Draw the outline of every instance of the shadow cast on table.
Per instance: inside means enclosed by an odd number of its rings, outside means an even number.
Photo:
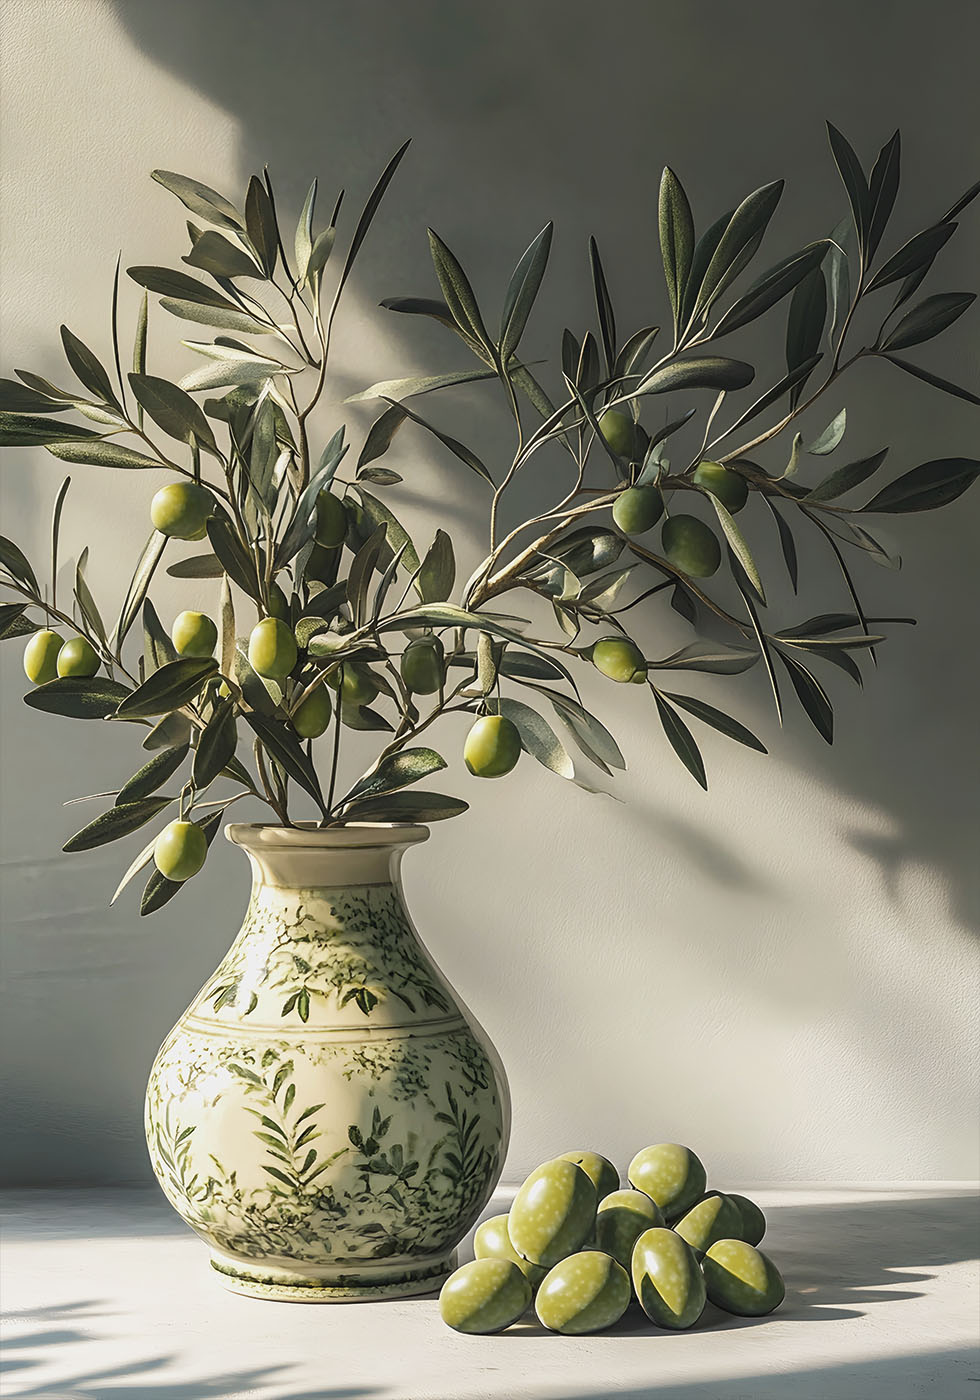
[[[776,1320],[782,1329],[799,1322],[827,1322],[861,1316],[876,1304],[899,1302],[924,1296],[914,1285],[929,1283],[937,1269],[976,1257],[980,1230],[975,1195],[953,1193],[906,1199],[892,1197],[834,1203],[776,1205],[769,1210],[766,1243],[788,1280],[787,1299]],[[301,1391],[288,1389],[291,1365],[263,1367],[188,1380],[166,1380],[165,1370],[183,1361],[179,1355],[161,1355],[111,1370],[80,1371],[13,1391],[11,1400],[227,1400],[244,1393],[258,1400],[357,1400],[371,1396],[396,1398],[387,1387],[351,1386]],[[871,1400],[875,1395],[924,1394],[931,1388],[949,1400],[961,1393],[949,1384],[960,1373],[966,1396],[972,1353],[953,1350],[792,1373],[792,1377],[767,1375],[726,1382],[723,1400]],[[82,1320],[109,1316],[113,1305],[87,1299],[6,1313],[9,1321],[40,1327],[10,1339],[6,1372],[20,1374],[49,1360],[43,1349],[96,1339],[81,1328]],[[705,1382],[627,1390],[549,1391],[545,1379],[525,1394],[538,1400],[641,1400],[654,1395],[660,1400],[719,1400],[718,1384]],[[657,1330],[634,1304],[619,1324],[604,1335],[603,1344],[646,1335],[660,1348],[685,1335]],[[764,1327],[771,1319],[734,1317],[709,1306],[698,1328],[712,1332]],[[545,1332],[531,1315],[499,1337],[500,1343],[550,1337],[559,1348],[568,1340]],[[433,1295],[411,1301],[420,1325],[438,1326]],[[121,1222],[133,1236],[140,1234],[138,1210],[123,1211]],[[76,1233],[97,1236],[90,1212]]]

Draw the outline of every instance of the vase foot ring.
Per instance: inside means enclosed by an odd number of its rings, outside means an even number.
[[[301,1282],[283,1282],[280,1270],[278,1278],[271,1278],[258,1267],[252,1269],[232,1264],[225,1258],[210,1258],[211,1265],[225,1289],[247,1296],[275,1301],[309,1303],[330,1303],[368,1301],[425,1294],[438,1291],[456,1267],[457,1261],[454,1253],[442,1259],[418,1268],[359,1274],[355,1271],[345,1274],[339,1269],[334,1280],[308,1279]]]

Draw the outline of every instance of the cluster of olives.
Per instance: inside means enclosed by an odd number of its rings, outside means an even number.
[[[716,534],[699,519],[688,514],[673,514],[663,522],[662,541],[665,558],[690,577],[709,577],[717,571],[721,561],[721,550]],[[652,529],[664,516],[664,500],[659,487],[651,483],[630,486],[618,495],[612,510],[614,522],[627,536],[639,536]],[[694,485],[711,494],[732,514],[742,509],[748,499],[748,485],[742,476],[713,461],[703,460],[695,469],[692,479]],[[628,414],[611,408],[602,415],[599,424],[603,437],[614,452],[630,461],[641,461],[649,441],[645,432]]]
[[[772,1312],[784,1298],[784,1285],[776,1266],[757,1247],[767,1227],[762,1210],[746,1197],[707,1191],[704,1165],[689,1148],[667,1142],[642,1149],[628,1166],[629,1189],[620,1189],[619,1171],[606,1158],[592,1151],[571,1151],[538,1167],[521,1186],[508,1214],[493,1217],[479,1225],[474,1240],[475,1259],[455,1271],[442,1288],[439,1302],[442,1319],[455,1330],[473,1335],[500,1332],[520,1319],[534,1298],[536,1316],[544,1328],[571,1336],[596,1332],[618,1323],[634,1296],[651,1321],[662,1328],[683,1331],[696,1323],[708,1301],[733,1315],[760,1316]]]
[[[35,632],[28,642],[25,649],[23,662],[26,675],[35,685],[41,685],[60,677],[92,678],[98,671],[102,662],[98,654],[86,638],[77,637],[64,641],[58,633],[48,628]]]

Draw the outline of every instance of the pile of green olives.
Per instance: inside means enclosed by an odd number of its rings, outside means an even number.
[[[537,1166],[519,1189],[509,1212],[483,1221],[474,1235],[474,1259],[455,1271],[442,1288],[439,1304],[443,1322],[458,1332],[483,1335],[501,1331],[519,1321],[533,1302],[537,1320],[548,1330],[568,1335],[594,1333],[616,1325],[634,1298],[653,1324],[667,1330],[684,1330],[696,1324],[708,1302],[729,1313],[755,1318],[772,1312],[784,1299],[784,1283],[773,1261],[758,1249],[767,1225],[761,1209],[746,1197],[708,1190],[705,1169],[695,1153],[681,1144],[663,1143],[643,1148],[629,1163],[625,1190],[615,1165],[595,1151],[571,1151]]]

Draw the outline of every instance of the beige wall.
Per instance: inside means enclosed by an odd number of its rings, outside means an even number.
[[[453,777],[474,808],[407,860],[411,906],[431,949],[499,1044],[516,1098],[510,1175],[559,1150],[592,1144],[624,1161],[647,1140],[686,1139],[729,1181],[975,1177],[977,932],[976,497],[942,513],[887,522],[883,532],[907,559],[899,576],[871,569],[865,585],[871,609],[921,619],[889,642],[861,697],[832,674],[841,737],[829,751],[795,710],[778,733],[760,675],[691,686],[766,735],[769,760],[704,735],[712,791],[702,795],[668,751],[644,695],[590,686],[631,761],[614,801],[588,798],[524,760],[512,780],[477,788],[454,762]],[[409,134],[415,142],[368,247],[344,315],[337,399],[379,377],[464,364],[452,340],[374,309],[382,295],[431,292],[423,227],[431,222],[461,254],[487,300],[500,296],[510,265],[548,216],[558,220],[553,270],[528,347],[550,355],[562,326],[590,315],[584,243],[598,235],[624,321],[641,325],[662,302],[654,226],[658,170],[669,159],[705,216],[781,173],[790,177],[772,255],[826,232],[841,210],[821,123],[830,115],[867,155],[902,124],[908,191],[895,221],[903,237],[945,207],[975,175],[977,19],[968,4],[890,5],[662,3],[351,4],[204,0],[4,0],[2,7],[2,364],[59,373],[61,320],[105,352],[112,264],[174,260],[183,248],[180,209],[146,174],[160,164],[235,190],[267,160],[293,212],[311,175],[362,198],[387,155]],[[127,777],[139,760],[121,735],[27,711],[17,645],[3,648],[2,774],[6,1177],[14,1181],[113,1181],[147,1176],[139,1130],[142,1086],[156,1045],[222,953],[246,900],[245,862],[223,845],[203,879],[155,919],[139,921],[133,895],[105,910],[128,846],[68,858],[58,852],[85,810],[59,804]],[[977,449],[976,411],[872,367],[855,387],[849,443],[855,456],[891,441],[896,467]],[[90,544],[92,585],[108,598],[145,536],[146,480],[76,469],[65,523],[67,550]],[[406,431],[396,451],[409,483],[390,497],[423,539],[447,520],[470,555],[479,548],[477,499],[463,470]],[[16,451],[2,463],[3,528],[42,562],[59,466],[43,452]],[[502,417],[476,389],[430,408],[496,461]],[[920,358],[963,382],[977,383],[976,314]],[[974,211],[934,290],[976,285]],[[845,601],[833,583],[772,605],[781,624]],[[651,647],[670,644],[681,625],[654,607],[646,625]],[[161,610],[216,601],[208,586],[164,596]],[[176,327],[157,312],[158,346]],[[320,420],[325,433],[340,419],[335,401]],[[180,362],[150,344],[155,366]]]

